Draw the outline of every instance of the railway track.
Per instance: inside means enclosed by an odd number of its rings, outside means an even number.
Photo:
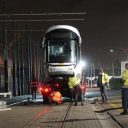
[[[64,124],[65,124],[65,120],[67,119],[69,113],[72,106],[72,103],[65,103],[65,104],[57,106],[53,105],[51,106],[47,106],[44,108],[38,113],[33,117],[32,118],[32,119],[25,124],[24,128],[63,128]]]
[[[61,123],[59,127],[57,128],[63,128],[65,121],[71,108],[72,104],[71,102],[68,106],[66,111],[64,115],[64,118],[63,118]]]

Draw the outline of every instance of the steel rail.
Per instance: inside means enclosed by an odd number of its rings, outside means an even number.
[[[42,116],[49,112],[51,108],[51,106],[49,106],[47,107],[37,114],[35,114],[37,115],[33,117],[35,118],[33,118],[26,124],[25,124],[24,128],[30,128],[32,125],[33,124]]]
[[[72,105],[72,104],[71,102],[67,109],[62,120],[61,119],[61,123],[58,128],[63,128],[64,124],[69,112]]]

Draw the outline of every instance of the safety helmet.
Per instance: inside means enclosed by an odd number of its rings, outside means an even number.
[[[126,62],[125,67],[128,68],[128,63],[127,64]]]

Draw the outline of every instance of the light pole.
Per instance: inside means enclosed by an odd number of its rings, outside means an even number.
[[[114,58],[113,57],[114,49],[111,49],[110,52],[112,56],[112,76],[116,75],[114,73],[114,68],[115,70],[114,66],[114,62],[113,60]]]

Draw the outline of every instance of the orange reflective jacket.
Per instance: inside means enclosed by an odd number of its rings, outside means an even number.
[[[62,99],[62,96],[60,92],[56,91],[55,91],[51,93],[50,96],[51,100],[57,102],[57,103],[61,103]]]

